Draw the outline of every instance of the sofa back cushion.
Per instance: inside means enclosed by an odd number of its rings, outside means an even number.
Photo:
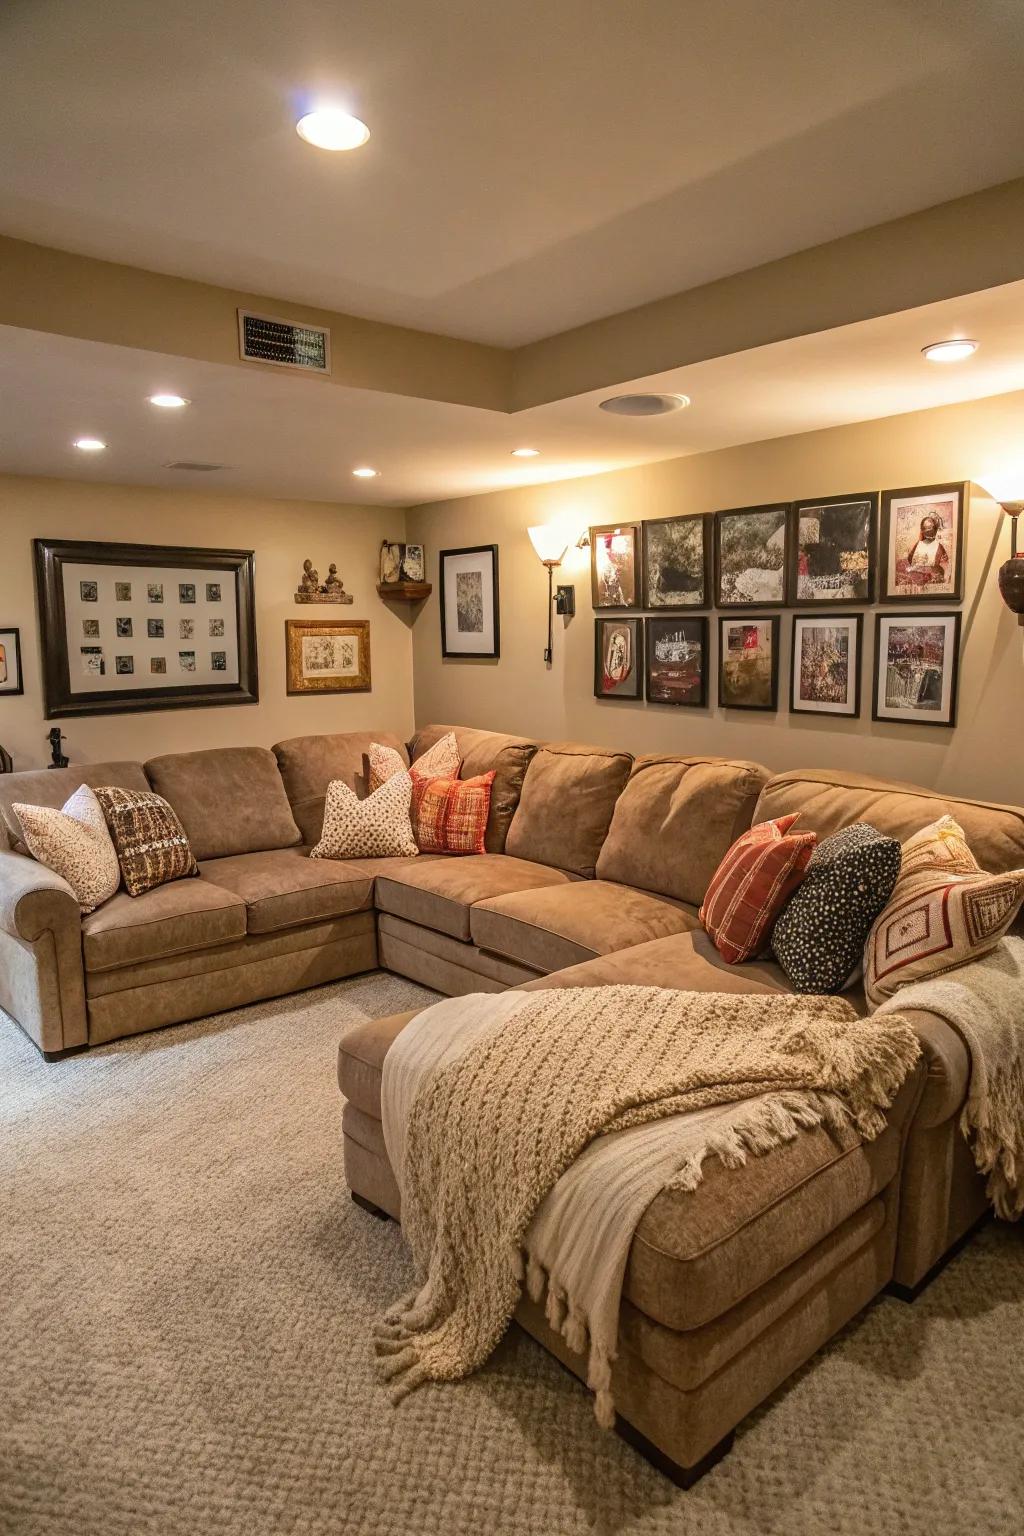
[[[405,746],[394,734],[368,731],[304,736],[285,740],[273,747],[288,800],[303,842],[311,846],[319,841],[323,831],[325,799],[328,786],[334,780],[341,780],[361,799],[369,794],[369,750],[372,743],[390,746],[398,752],[404,765],[409,760]]]
[[[770,774],[754,762],[720,758],[647,756],[637,759],[626,786],[616,802],[611,824],[595,868],[598,878],[657,893],[699,906],[718,865],[737,838],[750,827],[756,801]]]
[[[150,787],[141,763],[121,761],[94,764],[76,764],[64,769],[32,770],[0,775],[0,847],[9,845],[19,852],[28,852],[20,822],[12,806],[18,802],[59,809],[79,787],[109,785],[146,792]]]
[[[196,860],[201,860],[292,846],[302,841],[300,831],[293,816],[273,751],[259,747],[230,747],[166,755],[147,760],[145,767],[150,787],[171,805],[183,825]]]
[[[592,879],[618,798],[629,776],[633,761],[629,753],[570,743],[552,743],[539,747],[528,766],[518,806],[507,835],[505,851],[510,855],[554,867]]]
[[[527,769],[537,749],[537,744],[522,737],[472,728],[444,725],[428,725],[417,732],[410,746],[410,756],[413,763],[450,732],[454,733],[462,763],[459,777],[467,779],[494,772],[490,806],[485,837],[485,851],[489,853],[505,852],[508,830],[517,809]]]
[[[950,815],[961,827],[980,868],[992,873],[1002,873],[1024,867],[1024,808],[957,798],[918,786],[876,779],[836,770],[795,770],[772,777],[762,790],[754,814],[755,823],[800,811],[799,831],[814,830],[820,839],[856,822],[865,822],[902,843],[943,815]]]

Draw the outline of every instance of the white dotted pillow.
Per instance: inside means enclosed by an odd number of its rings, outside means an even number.
[[[33,857],[64,879],[71,887],[83,912],[90,912],[114,894],[120,886],[121,874],[118,859],[99,801],[90,786],[81,785],[60,809],[18,803],[12,807],[21,825],[25,843]]]
[[[454,778],[458,776],[461,763],[455,732],[448,732],[425,753],[415,760],[408,770],[401,756],[395,749],[376,743],[371,744],[368,754],[369,764],[369,787],[371,794],[382,784],[397,774],[408,771],[413,779]]]
[[[410,815],[412,783],[409,773],[404,770],[390,778],[362,801],[342,780],[334,780],[328,785],[322,836],[310,853],[311,858],[347,858],[409,856],[419,852],[413,836]]]

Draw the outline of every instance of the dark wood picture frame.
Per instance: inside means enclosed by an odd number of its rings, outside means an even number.
[[[816,608],[814,612],[794,613],[791,631],[790,673],[788,706],[791,713],[811,715],[821,718],[850,719],[860,717],[863,650],[863,614],[837,610],[834,615]],[[798,655],[797,636],[800,623],[840,624],[853,624],[855,651],[853,667],[854,689],[853,709],[803,706],[795,702]]]
[[[644,651],[645,657],[645,697],[649,703],[666,705],[670,707],[685,707],[706,708],[708,704],[710,623],[707,615],[673,611],[667,614],[660,612],[645,619]],[[701,658],[698,696],[694,698],[664,698],[652,694],[652,665],[654,654],[654,627],[662,624],[668,625],[690,624],[698,626],[700,636]]]
[[[642,607],[661,613],[676,613],[685,614],[711,608],[713,604],[713,564],[712,547],[714,514],[705,513],[644,520],[641,525],[641,587]],[[701,575],[703,588],[702,601],[694,603],[680,603],[668,604],[655,601],[652,594],[649,576],[649,551],[651,535],[648,530],[676,523],[698,523],[702,524],[702,558]]]
[[[285,621],[286,641],[286,691],[289,696],[365,692],[372,691],[371,675],[370,620],[320,619],[289,619]],[[335,637],[354,633],[359,636],[360,658],[361,665],[358,673],[352,676],[339,677],[335,674],[308,678],[302,677],[302,638],[319,634]]]
[[[495,543],[454,549],[439,550],[440,618],[442,657],[453,659],[498,659],[500,655],[499,570],[499,546]],[[445,560],[468,555],[488,555],[491,559],[491,583],[493,618],[493,648],[484,650],[451,649],[448,642],[447,615],[445,591]]]
[[[720,510],[714,514],[714,606],[726,611],[745,610],[781,609],[787,606],[789,586],[789,549],[791,533],[791,503],[781,501],[753,506]],[[725,600],[722,596],[722,530],[725,520],[769,513],[781,514],[783,519],[783,557],[780,569],[782,586],[781,597],[769,600],[755,599],[736,601]]]
[[[788,536],[788,585],[789,605],[800,610],[826,610],[874,603],[877,584],[878,552],[878,517],[879,493],[875,491],[848,495],[804,499],[792,503]],[[864,596],[830,598],[824,597],[801,598],[799,594],[799,562],[800,552],[799,529],[801,513],[818,508],[825,510],[867,502],[869,508],[868,529],[868,566],[866,592]]]
[[[0,699],[14,697],[24,694],[24,678],[20,640],[20,630],[18,626],[0,625],[0,639],[7,635],[13,635],[14,661],[17,673],[17,685],[12,687],[0,682]]]
[[[602,700],[643,701],[645,669],[644,652],[644,620],[640,615],[624,613],[620,615],[600,614],[594,621],[595,642],[594,647],[594,696]],[[604,627],[610,624],[625,624],[632,628],[634,638],[633,643],[634,654],[632,674],[635,680],[635,692],[610,693],[603,689],[602,638]]]
[[[33,542],[40,629],[44,692],[44,719],[257,703],[259,698],[254,592],[254,555],[253,551],[104,542],[38,539]],[[71,685],[62,566],[66,563],[234,571],[239,682],[122,689],[111,693],[75,692]]]
[[[592,606],[594,610],[603,612],[618,611],[628,612],[642,607],[642,574],[640,568],[642,561],[642,547],[641,524],[636,521],[591,526],[589,530],[590,546],[590,565]],[[597,566],[598,537],[602,535],[611,535],[617,533],[630,535],[632,540],[633,564],[633,586],[632,601],[607,603],[599,601]]]
[[[962,612],[958,609],[939,612],[876,612],[875,643],[872,690],[872,720],[880,723],[948,729],[955,728],[957,718]],[[878,713],[879,686],[882,663],[882,643],[883,621],[899,621],[914,625],[924,625],[930,622],[953,620],[952,670],[951,674],[948,718],[929,719],[926,712],[910,717]]]
[[[881,494],[881,533],[878,556],[881,571],[880,600],[884,602],[941,604],[962,602],[964,595],[964,561],[970,497],[970,481],[962,481],[885,490]],[[894,590],[889,578],[891,525],[891,509],[894,501],[918,497],[939,496],[953,494],[958,496],[957,535],[954,557],[953,591],[931,591],[924,585],[918,592]]]
[[[718,621],[718,703],[720,708],[750,710],[760,712],[778,712],[778,701],[779,656],[781,629],[781,614],[766,615],[757,613],[739,614],[732,613],[720,615]],[[728,624],[768,623],[771,627],[772,645],[772,658],[770,691],[770,702],[766,704],[748,703],[738,703],[726,700],[724,686],[724,675],[726,652],[724,640],[725,628]]]

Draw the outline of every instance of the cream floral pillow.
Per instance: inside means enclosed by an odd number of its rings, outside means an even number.
[[[409,772],[412,779],[457,778],[461,764],[455,733],[450,731],[423,754],[407,769],[402,757],[395,749],[376,743],[371,744],[368,755],[369,761],[369,787],[371,794],[382,784],[397,774]]]
[[[334,780],[328,786],[322,835],[310,854],[311,858],[350,858],[404,856],[415,855],[419,851],[413,836],[410,815],[413,781],[403,768],[362,801],[342,780]]]
[[[12,807],[20,822],[25,843],[34,858],[65,880],[71,887],[84,913],[90,912],[115,893],[120,885],[120,868],[117,856],[99,801],[91,788],[82,784],[60,809],[18,803]]]

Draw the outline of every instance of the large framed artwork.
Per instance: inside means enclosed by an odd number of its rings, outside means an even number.
[[[963,566],[969,487],[965,481],[946,484],[882,492],[881,556],[883,565],[882,600],[887,601],[919,600],[932,603],[943,599],[959,602],[963,600]]]
[[[703,514],[643,521],[642,598],[644,608],[659,609],[697,609],[711,606],[712,596],[711,568],[712,514]]]
[[[643,699],[643,621],[640,617],[624,618],[602,618],[595,619],[595,674],[594,691],[597,698]]]
[[[23,694],[23,678],[20,647],[20,633],[17,628],[0,626],[0,696],[9,696]]]
[[[635,524],[605,525],[590,528],[592,605],[594,609],[615,608],[635,608],[640,606],[640,527]]]
[[[944,613],[881,613],[877,615],[872,718],[877,721],[902,721],[916,724],[955,727],[956,719],[961,613],[957,611]]]
[[[34,545],[41,637],[46,718],[258,702],[258,672],[254,607],[254,559],[252,551],[36,539]]]
[[[790,710],[796,713],[857,717],[860,712],[860,654],[863,616],[859,613],[809,617],[794,614],[792,640]]]
[[[790,540],[790,598],[795,607],[822,607],[837,603],[869,603],[874,600],[876,531],[878,495],[872,492],[796,502],[793,507]]]
[[[718,694],[720,707],[772,711],[777,710],[778,692],[778,661],[780,620],[778,616],[767,617],[719,618],[719,681]]]
[[[440,551],[440,603],[442,656],[448,658],[464,657],[497,658],[500,652],[498,562],[498,545],[487,545]]]
[[[371,672],[369,620],[286,620],[286,670],[288,694],[362,692],[371,690]]]
[[[787,576],[787,541],[790,507],[785,503],[723,511],[715,514],[715,573],[717,606],[721,608],[754,607],[783,607],[786,600]]]
[[[651,617],[645,620],[646,697],[649,702],[684,706],[705,707],[707,703],[708,645],[709,624],[707,617]]]

